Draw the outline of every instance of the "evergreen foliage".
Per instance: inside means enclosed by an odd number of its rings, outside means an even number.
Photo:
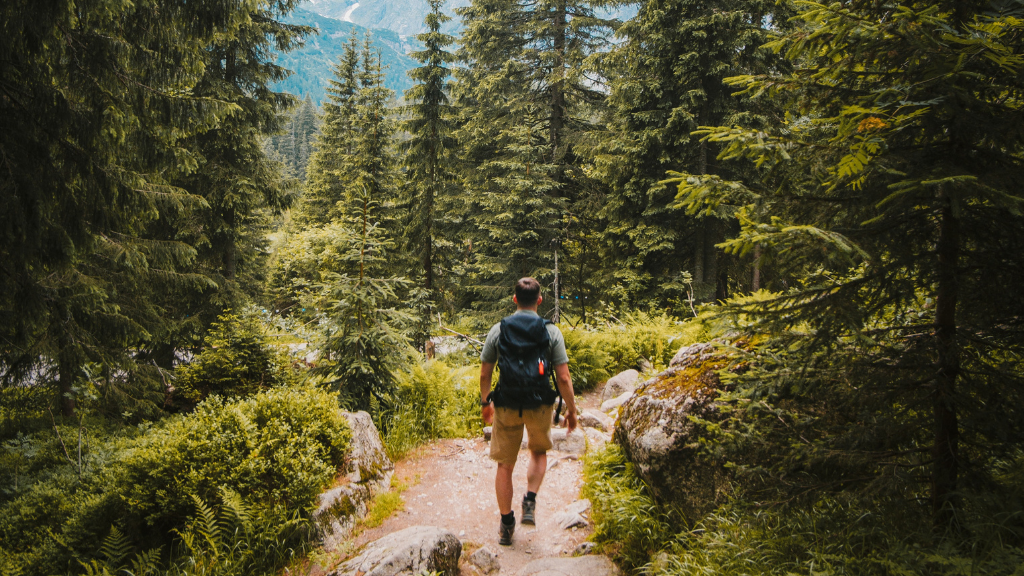
[[[276,160],[283,163],[285,174],[305,182],[307,167],[314,144],[314,140],[320,125],[316,107],[308,93],[300,105],[292,112],[282,134],[273,135],[268,142],[268,147],[272,152]]]
[[[184,365],[177,370],[174,384],[186,401],[197,402],[205,399],[211,394],[226,396],[247,396],[283,383],[286,379],[282,373],[275,354],[269,347],[262,326],[256,318],[250,314],[225,313],[215,321],[205,339],[202,351],[189,363]]]
[[[0,554],[9,569],[27,574],[81,572],[81,564],[104,559],[116,563],[135,554],[163,546],[169,553],[172,528],[187,534],[198,501],[209,502],[225,499],[237,509],[244,508],[264,533],[287,531],[289,517],[308,514],[317,494],[332,481],[347,452],[351,433],[329,394],[309,388],[279,388],[231,402],[215,396],[199,405],[193,414],[171,417],[153,427],[110,429],[95,420],[87,420],[81,464],[66,459],[60,443],[47,428],[22,436],[18,446],[4,444],[3,455],[18,453],[32,464],[3,474],[5,489],[0,500]],[[103,540],[115,530],[126,537],[118,545],[120,560],[112,560]],[[78,427],[58,426],[63,438],[74,438]],[[250,540],[247,544],[256,555],[273,551]],[[246,495],[245,505],[225,491]]]
[[[451,257],[457,256],[458,244],[445,236],[455,230],[457,215],[454,156],[457,149],[455,137],[455,111],[449,100],[449,64],[455,61],[455,55],[445,50],[455,42],[454,37],[440,32],[441,27],[451,19],[441,11],[443,0],[430,0],[431,11],[425,18],[426,31],[416,37],[426,48],[411,55],[423,65],[408,73],[418,83],[405,93],[405,114],[410,117],[401,126],[410,136],[402,145],[407,182],[409,219],[405,234],[405,249],[417,256],[422,264],[422,285],[432,299],[441,291],[452,292],[455,286],[445,286],[446,275],[452,268]],[[424,330],[431,324],[431,305],[425,309]]]
[[[794,73],[739,77],[732,81],[752,94],[778,99],[791,107],[785,123],[767,129],[707,128],[705,139],[722,144],[722,161],[747,161],[760,170],[759,178],[740,181],[689,173],[677,176],[681,201],[693,211],[738,206],[742,232],[724,246],[740,255],[764,244],[766,258],[790,280],[791,289],[768,299],[740,303],[734,308],[752,321],[746,330],[761,337],[755,350],[761,367],[738,379],[736,395],[772,409],[748,414],[757,424],[740,449],[799,433],[806,440],[787,449],[787,457],[763,464],[780,490],[805,491],[823,483],[929,499],[937,529],[955,529],[973,515],[963,495],[1010,489],[994,478],[993,463],[1010,455],[1022,440],[1021,300],[1017,288],[1024,273],[1020,242],[1022,196],[1016,183],[1024,172],[1018,124],[1022,71],[1021,20],[983,3],[910,2],[897,7],[867,3],[843,5],[802,4],[798,28],[772,45],[795,63]]]
[[[697,301],[726,298],[732,289],[749,287],[744,269],[732,270],[727,255],[714,247],[733,226],[734,214],[725,209],[692,214],[673,203],[676,185],[664,182],[667,170],[683,170],[695,174],[712,173],[735,180],[737,167],[716,161],[718,145],[690,134],[700,126],[742,123],[755,129],[780,123],[783,115],[771,100],[733,97],[734,88],[724,82],[727,77],[784,70],[787,62],[762,47],[776,31],[787,28],[792,11],[789,3],[758,0],[654,0],[642,3],[638,15],[617,30],[622,42],[601,60],[610,85],[607,121],[596,134],[589,150],[597,174],[609,188],[605,201],[599,209],[606,222],[602,252],[621,264],[608,281],[616,283],[629,303],[656,295],[667,303],[684,273],[690,273]]]
[[[477,306],[490,307],[521,276],[551,279],[556,247],[588,230],[593,224],[588,201],[593,188],[576,148],[580,136],[589,131],[603,99],[595,79],[588,77],[587,57],[606,43],[614,23],[596,17],[592,3],[581,1],[521,2],[517,0],[477,0],[468,7],[457,10],[465,25],[458,54],[467,67],[458,69],[453,90],[462,115],[459,137],[465,163],[463,183],[472,195],[475,231],[473,248],[476,265],[469,281],[476,291]]]

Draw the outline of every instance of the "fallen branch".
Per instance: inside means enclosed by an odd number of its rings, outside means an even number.
[[[438,317],[439,327],[443,330],[450,332],[468,340],[482,346],[485,344],[481,341],[461,333],[451,329],[443,326],[440,313],[437,313]]]

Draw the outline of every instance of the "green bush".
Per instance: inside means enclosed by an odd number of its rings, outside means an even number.
[[[310,549],[309,521],[295,511],[289,514],[281,507],[265,510],[251,507],[236,493],[222,488],[220,506],[215,508],[198,498],[194,498],[196,514],[178,534],[178,540],[172,548],[169,565],[165,568],[161,560],[161,548],[154,548],[134,553],[131,540],[115,527],[104,540],[100,548],[100,557],[80,564],[87,576],[112,576],[116,574],[176,576],[247,576],[253,574],[272,574]]]
[[[674,535],[671,528],[673,516],[655,502],[620,448],[610,442],[603,450],[588,453],[584,461],[582,496],[591,500],[594,529],[591,539],[615,560],[628,570],[634,570],[648,563],[653,552],[663,549],[670,543]]]
[[[1024,563],[1024,533],[1020,528],[1020,502],[1009,493],[1001,500],[966,495],[966,508],[973,511],[964,521],[968,538],[948,539],[932,530],[929,507],[911,501],[892,499],[855,499],[836,494],[809,505],[757,505],[740,501],[731,502],[689,527],[682,517],[658,506],[619,447],[610,444],[605,450],[587,455],[582,494],[593,502],[594,533],[591,538],[627,570],[638,573],[677,576],[704,575],[727,576],[755,575],[786,576],[798,574],[867,576],[899,574],[908,576],[969,575],[976,574],[1018,576]]]
[[[397,386],[392,408],[382,411],[378,417],[378,425],[383,431],[383,440],[390,457],[398,458],[417,446],[434,439],[466,437],[482,433],[483,424],[480,416],[478,366],[451,367],[439,359],[411,365],[407,370],[397,373]]]
[[[683,346],[712,339],[708,312],[698,318],[680,322],[663,313],[634,312],[623,315],[624,320],[612,319],[594,325],[563,330],[574,387],[578,390],[590,390],[622,370],[643,368],[645,363],[655,372],[665,368],[677,351]]]
[[[348,448],[351,433],[333,397],[324,392],[310,388],[277,388],[248,398],[230,401],[214,396],[199,405],[194,413],[184,418],[174,418],[152,429],[124,451],[117,466],[123,487],[118,491],[128,512],[152,525],[178,526],[193,507],[192,495],[208,501],[216,497],[221,486],[225,486],[258,503],[277,503],[293,509],[308,507],[322,488],[331,481]]]
[[[282,368],[274,351],[270,348],[262,325],[254,315],[226,313],[213,323],[202,350],[191,362],[178,368],[176,372],[175,385],[181,396],[192,402],[198,402],[213,394],[225,396],[239,396],[248,395],[284,383]]]
[[[70,462],[51,430],[20,438],[20,444],[6,443],[3,450],[27,461],[18,477],[9,477],[0,503],[0,559],[26,574],[80,572],[78,561],[96,560],[104,538],[114,526],[130,539],[132,549],[169,548],[176,531],[183,531],[193,516],[196,496],[209,503],[222,499],[224,489],[244,495],[256,514],[274,518],[308,513],[318,493],[332,481],[346,453],[351,434],[333,396],[315,389],[280,387],[245,399],[225,400],[215,396],[200,404],[193,414],[170,417],[155,425],[105,430],[95,422],[85,421],[82,468],[77,465],[76,427],[58,426],[69,448]]]

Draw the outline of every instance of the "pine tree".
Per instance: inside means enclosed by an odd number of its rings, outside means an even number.
[[[442,25],[452,19],[441,11],[443,0],[430,0],[431,11],[425,18],[426,32],[416,37],[426,48],[411,55],[423,65],[408,73],[418,83],[406,92],[405,99],[412,104],[405,107],[405,113],[410,117],[401,127],[411,135],[403,144],[404,160],[410,197],[407,202],[410,217],[405,236],[407,250],[418,255],[422,265],[423,288],[432,299],[439,287],[435,276],[443,276],[437,257],[439,238],[452,229],[451,218],[445,214],[460,209],[453,206],[452,198],[455,176],[452,156],[457,146],[454,136],[455,124],[455,112],[449,100],[449,64],[455,61],[455,56],[445,49],[455,43],[454,37],[440,32]],[[450,249],[458,246],[450,240],[440,242]],[[426,324],[430,324],[430,307],[426,311]],[[441,268],[448,269],[451,265],[440,264]]]
[[[202,201],[167,183],[195,169],[199,159],[186,140],[225,119],[233,112],[231,105],[190,92],[202,79],[210,47],[223,32],[244,24],[249,15],[229,4],[199,0],[166,11],[161,3],[144,1],[113,9],[105,4],[6,2],[0,9],[4,33],[0,37],[0,156],[4,158],[0,190],[0,227],[5,231],[0,248],[0,341],[0,368],[5,386],[33,379],[56,383],[61,413],[70,417],[89,362],[104,365],[107,373],[134,365],[129,351],[145,344],[159,309],[143,297],[153,285],[174,281],[191,282],[198,280],[181,274],[195,254],[181,242],[142,240],[142,233],[160,211]]]
[[[464,115],[460,136],[468,166],[464,170],[464,182],[476,202],[478,234],[473,245],[478,262],[476,281],[484,301],[498,301],[517,276],[550,277],[556,244],[573,235],[572,225],[586,218],[580,208],[586,204],[592,189],[575,146],[580,136],[587,132],[603,98],[595,83],[586,77],[586,59],[606,43],[613,23],[596,18],[590,2],[557,0],[530,3],[513,0],[478,0],[468,7],[457,10],[465,24],[459,56],[468,66],[458,71],[455,93]]]
[[[310,154],[302,206],[295,220],[304,225],[314,225],[327,223],[339,216],[338,205],[344,201],[344,183],[352,177],[344,171],[344,158],[353,153],[352,145],[359,87],[359,46],[357,33],[354,29],[334,71],[334,78],[329,81],[327,102],[323,104],[324,112],[321,129],[314,143],[315,150]]]
[[[666,299],[681,272],[691,272],[698,299],[723,299],[729,291],[725,255],[715,248],[733,220],[726,212],[686,215],[680,206],[673,204],[675,186],[663,182],[668,171],[682,169],[693,174],[715,173],[728,177],[732,168],[717,162],[717,144],[690,135],[702,125],[728,125],[741,121],[753,126],[768,126],[781,122],[781,115],[767,103],[733,97],[734,89],[724,82],[725,77],[774,71],[785,61],[762,48],[774,29],[785,28],[791,14],[787,4],[754,0],[654,0],[643,3],[636,17],[625,23],[617,32],[625,40],[604,59],[604,69],[610,80],[608,125],[597,135],[599,142],[591,151],[599,176],[611,187],[603,211],[608,224],[604,234],[608,258],[624,263],[615,279],[633,302],[656,295]]]
[[[898,11],[883,3],[805,4],[799,15],[803,25],[775,44],[797,65],[793,73],[735,79],[751,93],[769,94],[792,106],[786,123],[766,131],[734,127],[708,130],[707,139],[724,144],[723,159],[748,160],[761,171],[758,178],[730,182],[713,176],[682,174],[679,178],[681,200],[697,210],[726,204],[741,207],[742,232],[726,246],[742,253],[760,244],[789,281],[789,291],[738,308],[758,320],[750,331],[770,335],[758,352],[780,351],[802,367],[798,372],[759,353],[761,368],[740,378],[741,394],[780,409],[747,428],[784,436],[801,435],[771,467],[776,476],[799,467],[812,486],[825,479],[892,495],[928,494],[935,523],[942,532],[971,512],[961,498],[975,488],[996,486],[991,464],[1019,447],[1024,435],[1021,319],[1024,313],[1019,287],[1024,278],[1024,201],[1018,183],[1024,174],[1021,99],[1024,65],[1021,21],[985,3],[926,1],[902,4]]]
[[[269,217],[289,206],[296,193],[292,181],[282,179],[278,166],[267,157],[264,148],[265,137],[283,128],[283,111],[295,103],[292,95],[272,91],[268,85],[286,78],[290,72],[274,64],[270,55],[271,48],[287,50],[296,45],[312,28],[281,23],[277,20],[294,9],[299,0],[261,2],[237,28],[233,35],[209,47],[209,58],[202,80],[195,89],[196,94],[232,103],[238,110],[214,127],[194,137],[188,144],[198,152],[199,164],[195,172],[176,181],[176,185],[204,199],[210,208],[184,216],[186,226],[175,231],[177,237],[184,238],[191,233],[190,241],[198,250],[201,272],[211,277],[219,287],[218,294],[207,293],[180,311],[181,319],[203,314],[210,323],[226,308],[238,308],[247,288],[251,294],[260,279]]]

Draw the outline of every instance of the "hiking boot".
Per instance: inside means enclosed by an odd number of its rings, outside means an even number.
[[[522,505],[522,515],[521,524],[528,525],[535,525],[535,516],[536,500],[528,500],[524,498]]]
[[[515,528],[515,523],[510,524],[506,524],[503,522],[499,522],[500,527],[499,530],[499,545],[506,546],[512,546],[512,538]]]

